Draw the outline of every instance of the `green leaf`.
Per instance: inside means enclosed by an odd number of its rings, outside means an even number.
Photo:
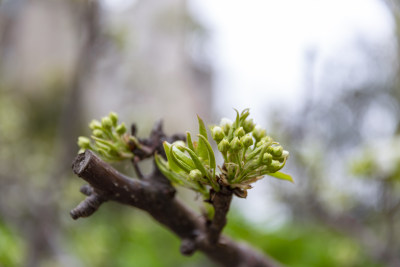
[[[160,155],[156,154],[154,158],[155,158],[155,161],[158,168],[163,174],[165,176],[172,182],[180,185],[184,185],[183,181],[181,180],[179,175],[168,168],[168,164],[170,164],[164,160]]]
[[[216,165],[215,156],[211,146],[207,139],[202,135],[199,134],[199,141],[201,140],[205,143],[208,154],[208,158],[211,170],[212,168],[213,170],[213,177],[215,177],[215,173]]]
[[[169,166],[169,167],[172,171],[179,172],[181,171],[180,167],[176,164],[175,163],[171,157],[171,153],[170,152],[171,148],[171,144],[165,141],[163,143],[164,148],[167,158]]]
[[[187,164],[187,163],[182,160],[180,160],[176,153],[177,153],[178,149],[175,148],[173,144],[170,148],[170,157],[172,160],[179,168],[187,173],[188,173],[193,169],[196,167],[192,167]]]
[[[188,152],[197,169],[199,169],[204,176],[209,177],[208,173],[204,166],[201,162],[200,160],[194,151],[189,148],[185,147],[182,147],[184,150]]]
[[[178,160],[179,164],[181,164],[186,168],[184,169],[188,169],[192,170],[196,168],[195,164],[189,156],[177,148],[176,145],[172,145],[171,149],[172,149],[171,151],[174,157]],[[182,147],[184,146],[179,146]]]
[[[203,139],[199,139],[197,149],[195,152],[206,162],[208,157],[207,146]],[[199,134],[205,137],[206,141],[208,139],[207,132],[206,128],[202,119],[198,116],[197,115],[198,119],[199,129]]]
[[[193,147],[193,143],[192,141],[190,132],[186,132],[187,136],[187,144],[188,148],[194,152],[195,150],[194,145]]]
[[[294,181],[290,175],[280,172],[277,172],[273,173],[268,173],[268,175],[278,179],[290,181],[290,182],[294,183]]]

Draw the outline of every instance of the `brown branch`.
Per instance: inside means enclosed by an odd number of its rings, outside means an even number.
[[[149,213],[154,219],[162,224],[174,233],[182,240],[181,251],[184,255],[189,255],[197,250],[201,251],[213,260],[223,266],[237,267],[242,266],[254,267],[263,266],[270,267],[279,265],[266,256],[244,244],[237,243],[224,236],[219,237],[219,242],[213,243],[209,242],[208,235],[208,230],[204,218],[200,216],[188,208],[180,201],[174,197],[175,193],[175,189],[168,183],[163,182],[166,180],[157,169],[146,179],[140,180],[134,180],[127,177],[120,173],[96,156],[91,151],[87,150],[86,152],[78,155],[73,164],[73,172],[89,183],[93,190],[89,197],[75,208],[71,213],[72,217],[76,219],[80,217],[90,216],[104,201],[111,200],[124,204],[139,208]],[[86,194],[90,190],[84,190]]]
[[[227,216],[232,198],[232,191],[227,187],[223,186],[219,192],[211,192],[211,197],[210,201],[215,209],[214,217],[211,223],[208,228],[208,237],[211,244],[216,244],[218,241],[221,233],[223,229],[227,222],[226,216]]]

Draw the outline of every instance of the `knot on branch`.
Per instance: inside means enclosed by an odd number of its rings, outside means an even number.
[[[79,204],[75,209],[71,210],[70,214],[73,219],[75,220],[81,217],[88,217],[94,213],[100,206],[105,200],[98,194],[94,192],[92,188],[88,186],[85,186],[81,188],[81,192],[86,195],[88,195],[88,197]]]

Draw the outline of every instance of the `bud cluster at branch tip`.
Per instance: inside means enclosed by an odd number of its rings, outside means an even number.
[[[87,148],[98,154],[103,160],[111,162],[116,161],[120,161],[126,159],[130,159],[134,157],[130,144],[138,145],[137,139],[125,132],[127,131],[125,123],[118,124],[118,115],[111,111],[108,116],[102,118],[101,122],[97,120],[93,120],[89,123],[89,127],[92,131],[91,139],[87,137],[82,136],[78,138],[78,145],[80,148],[79,153],[84,152]]]

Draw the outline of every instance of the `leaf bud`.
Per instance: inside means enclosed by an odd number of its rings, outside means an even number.
[[[245,148],[247,148],[251,146],[251,144],[252,146],[254,142],[252,137],[248,134],[247,134],[240,139],[240,140],[243,144]]]
[[[118,115],[114,112],[110,112],[109,115],[109,117],[111,121],[113,126],[116,127],[118,122]]]
[[[243,145],[242,142],[237,138],[239,137],[234,137],[230,144],[231,149],[235,152],[238,152],[241,148],[242,150]]]
[[[253,119],[247,119],[249,120],[245,120],[243,124],[243,127],[246,133],[252,132],[255,127],[255,125],[253,121]]]
[[[196,169],[194,169],[190,171],[189,176],[191,180],[195,181],[199,181],[203,176],[200,170]]]
[[[225,153],[229,150],[230,146],[229,142],[225,139],[223,139],[218,145],[218,150],[223,153]]]
[[[213,127],[212,132],[212,136],[214,140],[218,143],[222,140],[225,136],[224,132],[222,128],[218,126],[214,126],[216,127]]]
[[[236,129],[234,134],[239,138],[243,137],[245,135],[245,131],[244,131],[243,127],[240,127]]]
[[[126,128],[125,123],[121,123],[121,124],[117,126],[115,130],[117,134],[121,136],[122,135],[125,133],[127,129]]]
[[[266,135],[266,130],[262,128],[258,125],[256,126],[255,127],[252,132],[253,133],[253,137],[255,138],[257,142],[261,140],[261,138],[265,137]]]

